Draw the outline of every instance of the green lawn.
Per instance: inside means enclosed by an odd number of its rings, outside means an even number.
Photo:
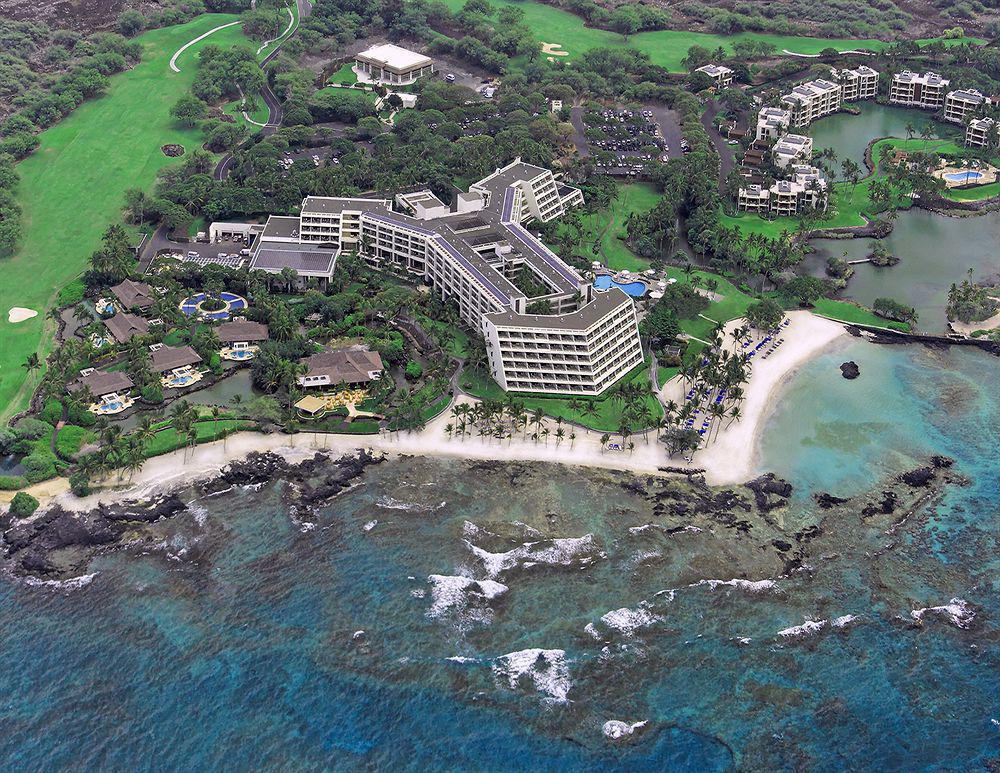
[[[859,39],[831,39],[752,33],[742,33],[731,36],[675,30],[664,30],[640,33],[631,37],[626,45],[647,53],[653,63],[674,71],[682,71],[681,61],[693,44],[713,50],[721,46],[728,50],[733,42],[742,39],[762,40],[773,44],[779,52],[786,50],[802,54],[817,54],[828,47],[843,51],[861,48],[880,50],[891,44],[883,41]],[[513,6],[523,10],[525,22],[541,42],[557,44],[572,57],[598,47],[618,48],[626,44],[622,36],[614,32],[586,27],[582,18],[568,11],[530,0],[496,0],[490,3],[491,7]],[[465,0],[444,0],[445,5],[454,12],[464,7]],[[949,45],[965,42],[986,43],[981,39],[965,38],[946,41]]]
[[[345,85],[352,85],[358,82],[357,75],[354,71],[352,62],[347,62],[338,71],[332,74],[327,83]]]
[[[702,340],[708,340],[718,321],[724,323],[744,315],[749,305],[756,301],[753,297],[743,292],[725,277],[705,271],[695,270],[689,274],[679,268],[669,266],[665,271],[668,276],[683,284],[690,284],[693,277],[700,278],[700,287],[705,288],[705,282],[711,279],[718,284],[714,291],[720,298],[710,303],[709,307],[703,312],[703,316],[692,320],[688,319],[679,320],[682,332]]]
[[[943,194],[945,198],[957,201],[977,201],[996,196],[1000,196],[1000,182],[997,182],[989,184],[961,190],[957,189],[952,189],[948,190]]]
[[[906,332],[910,330],[910,326],[905,323],[893,322],[877,316],[869,310],[848,301],[828,299],[819,299],[814,304],[814,311],[819,315],[846,322],[889,328]]]
[[[599,258],[612,270],[623,270],[640,271],[649,268],[649,261],[638,257],[627,247],[623,239],[625,222],[630,214],[646,212],[659,201],[660,195],[655,186],[643,183],[618,186],[619,194],[609,209],[584,217],[581,239],[576,246],[586,254],[591,252],[595,243],[599,244]]]
[[[213,420],[196,422],[193,426],[197,429],[197,444],[214,441],[240,429],[253,429],[256,425],[252,422],[235,419],[219,419],[217,423]],[[157,432],[147,445],[144,454],[148,458],[170,452],[182,447],[186,443],[186,439],[181,437],[172,426]]]
[[[0,417],[7,418],[24,408],[40,377],[37,371],[29,379],[21,364],[36,350],[43,360],[52,348],[54,325],[46,322],[45,310],[53,306],[60,289],[85,269],[89,255],[98,245],[102,232],[111,222],[119,222],[125,189],[133,187],[151,189],[160,168],[178,162],[163,155],[159,147],[166,143],[180,143],[190,150],[201,146],[199,131],[180,128],[169,115],[169,109],[190,87],[195,75],[195,57],[200,47],[211,43],[225,45],[246,41],[237,25],[221,30],[186,50],[176,61],[181,73],[171,72],[167,61],[185,43],[211,29],[239,18],[230,14],[208,14],[182,25],[149,31],[138,38],[143,47],[143,61],[133,69],[113,77],[106,96],[86,102],[63,121],[40,135],[40,148],[17,167],[21,180],[16,196],[23,209],[24,237],[18,254],[3,264],[0,286]],[[38,317],[18,324],[7,323],[7,309],[20,305],[41,311]]]
[[[258,96],[256,99],[256,107],[252,112],[248,112],[249,117],[258,123],[247,122],[243,115],[242,106],[243,102],[240,98],[224,106],[223,111],[226,114],[234,117],[240,122],[244,123],[252,131],[256,131],[261,127],[256,124],[265,124],[269,116],[269,111],[262,97]]]
[[[546,415],[579,424],[595,431],[613,433],[618,431],[622,413],[622,404],[608,396],[598,399],[588,399],[598,410],[591,415],[570,407],[568,398],[527,395],[515,393],[515,397],[525,405],[526,410],[530,412],[538,408]],[[467,369],[462,373],[461,386],[463,390],[482,399],[503,400],[508,396],[485,371]],[[650,362],[647,361],[622,379],[639,383],[648,390],[650,386],[649,377]],[[655,419],[662,417],[662,407],[656,397],[650,392],[644,396],[644,404]],[[648,428],[634,425],[633,431]]]
[[[438,335],[442,333],[449,339],[443,350],[453,357],[464,358],[469,355],[469,337],[466,331],[456,326],[421,315],[417,315],[417,320],[421,326],[441,343]]]

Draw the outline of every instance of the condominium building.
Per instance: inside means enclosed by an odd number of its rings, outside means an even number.
[[[390,85],[411,84],[419,78],[434,73],[434,64],[432,59],[426,56],[392,44],[385,44],[372,47],[356,55],[354,68],[361,78]]]
[[[355,252],[373,266],[410,273],[433,287],[443,300],[454,302],[463,321],[485,336],[491,368],[504,388],[596,396],[637,364],[633,353],[641,346],[631,299],[627,299],[630,317],[604,295],[594,297],[592,286],[525,227],[532,221],[548,222],[584,201],[580,190],[557,181],[551,171],[516,160],[472,185],[468,192],[458,194],[450,207],[429,190],[406,191],[391,197],[354,198],[306,197],[299,218],[270,217],[251,259],[250,268],[281,274],[283,261],[292,268],[312,262],[323,268],[328,281],[339,252]],[[583,348],[553,354],[551,339],[526,337],[529,358],[515,367],[504,360],[512,354],[490,337],[500,322],[505,330],[565,329],[572,336],[583,336]],[[524,273],[543,293],[530,298],[516,283]],[[552,314],[526,314],[529,304],[545,302]],[[604,351],[611,330],[614,335],[614,347],[623,355],[611,357]],[[610,327],[601,325],[605,316],[617,322]]]
[[[775,107],[764,107],[758,112],[756,134],[756,140],[776,140],[789,129],[791,122],[791,113],[787,110]]]
[[[636,333],[637,323],[634,305],[630,298],[617,287],[598,294],[593,301],[575,312],[561,315],[520,315],[510,311],[488,314],[483,317],[483,328],[493,377],[502,388],[511,391],[597,395],[613,384],[623,375],[644,362],[641,345]]]
[[[955,90],[948,92],[945,99],[943,120],[951,122],[962,124],[975,115],[982,104],[986,101],[986,97],[977,90],[972,89],[968,90]]]
[[[862,65],[854,69],[831,69],[831,77],[842,87],[842,101],[849,102],[877,98],[879,72],[866,65]]]
[[[727,67],[720,65],[710,63],[697,68],[695,72],[702,73],[712,78],[717,88],[724,88],[730,85],[733,81],[734,71]]]
[[[767,188],[760,185],[752,185],[739,189],[737,205],[739,211],[769,215],[773,217],[794,216],[807,207],[825,210],[828,202],[827,189],[827,182],[820,171],[814,167],[806,165],[796,165],[791,168],[791,178],[777,181]]]
[[[813,139],[807,135],[787,134],[779,139],[772,149],[773,157],[776,165],[781,168],[785,168],[792,164],[810,160],[813,152]]]
[[[842,100],[842,89],[840,85],[823,79],[817,79],[799,85],[793,88],[791,92],[781,97],[781,104],[790,111],[790,126],[802,127],[821,117],[839,111]]]
[[[890,103],[926,109],[936,110],[942,108],[944,104],[945,89],[949,86],[950,81],[933,72],[927,72],[922,75],[906,70],[893,75],[890,87],[889,99]]]
[[[969,147],[975,147],[986,148],[997,147],[1000,136],[997,123],[994,119],[988,118],[978,118],[970,121],[967,128],[965,138],[965,145]]]

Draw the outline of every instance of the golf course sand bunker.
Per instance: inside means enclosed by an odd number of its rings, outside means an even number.
[[[541,49],[543,54],[547,55],[548,61],[553,62],[555,61],[554,57],[564,57],[569,55],[569,52],[562,50],[562,44],[541,42]]]
[[[17,323],[25,321],[38,315],[38,312],[34,310],[22,307],[12,307],[8,313],[8,323]]]

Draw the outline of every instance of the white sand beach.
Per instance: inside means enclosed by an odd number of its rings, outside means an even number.
[[[102,501],[123,498],[139,498],[216,475],[225,465],[254,451],[273,451],[295,461],[325,448],[338,456],[364,448],[393,455],[417,455],[478,460],[533,461],[627,471],[643,474],[661,474],[660,466],[703,468],[709,484],[724,485],[743,482],[754,475],[757,437],[773,403],[775,393],[794,370],[847,333],[841,324],[803,312],[790,312],[791,323],[782,335],[786,341],[767,360],[755,359],[752,378],[748,382],[740,420],[721,430],[708,446],[696,453],[690,466],[679,457],[670,458],[654,432],[632,436],[634,451],[605,449],[600,443],[601,433],[563,425],[567,438],[558,444],[554,438],[557,422],[546,421],[551,434],[547,443],[520,436],[503,440],[475,437],[449,438],[444,427],[454,420],[449,410],[434,420],[421,432],[362,436],[301,433],[292,437],[279,433],[268,435],[245,432],[186,451],[178,451],[149,460],[131,481],[116,487],[112,478],[107,488],[82,500],[71,496],[64,487],[41,483],[32,491],[43,502],[56,501],[71,509],[87,509]],[[661,390],[661,399],[683,400],[683,387],[676,378]],[[727,346],[734,346],[728,333],[737,323],[727,325]],[[455,402],[476,402],[473,398],[461,396]],[[621,437],[612,436],[612,442],[621,442]],[[575,441],[567,439],[575,431]]]
[[[781,335],[786,340],[766,361],[756,357],[753,362],[753,372],[745,392],[746,398],[741,407],[741,419],[722,430],[712,442],[694,455],[693,466],[706,468],[706,478],[710,483],[722,485],[745,481],[755,474],[759,435],[774,404],[775,395],[796,369],[827,348],[836,340],[848,336],[842,324],[803,311],[788,313],[791,323]],[[730,332],[739,325],[739,320],[728,323],[725,330],[727,348],[735,348]],[[840,378],[839,371],[830,376]]]

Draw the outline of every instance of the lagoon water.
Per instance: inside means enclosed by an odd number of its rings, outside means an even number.
[[[765,579],[780,574],[760,558],[769,536],[760,525],[747,535],[710,520],[668,535],[626,476],[565,468],[405,459],[369,468],[362,482],[303,523],[289,510],[283,482],[201,498],[190,513],[161,524],[157,542],[96,560],[92,580],[65,587],[30,586],[7,577],[0,585],[1,758],[6,766],[121,769],[282,768],[661,770],[978,768],[1000,755],[997,559],[1000,487],[994,464],[1000,440],[999,362],[979,352],[880,347],[853,341],[806,366],[787,384],[785,403],[763,433],[760,462],[797,484],[792,507],[778,516],[788,530],[819,523],[821,556],[812,567],[767,584],[689,585],[700,579]],[[819,489],[850,497],[875,488],[932,453],[948,453],[972,485],[954,488],[892,536],[849,513],[841,523],[817,511],[809,495]],[[966,631],[945,614],[927,613],[924,626],[914,628],[910,610],[943,605],[962,598],[976,614]],[[545,545],[519,564],[496,545],[538,541],[540,535],[579,540]],[[612,743],[603,732],[606,722],[644,723],[631,743]],[[859,362],[861,378],[844,382],[836,366],[847,358]],[[569,568],[545,565],[568,555],[589,555]],[[778,633],[817,620],[800,638]],[[478,594],[460,576],[481,579]]]
[[[808,134],[814,138],[814,148],[818,151],[825,148],[833,148],[838,156],[834,167],[839,173],[841,160],[851,158],[865,171],[864,159],[865,149],[871,140],[887,137],[907,138],[906,126],[911,125],[915,130],[915,136],[920,137],[921,130],[929,123],[935,130],[935,138],[943,129],[942,124],[931,121],[928,113],[922,111],[882,105],[871,102],[862,102],[851,105],[861,110],[860,116],[842,112],[822,118],[809,127]]]
[[[932,333],[944,333],[947,322],[945,311],[949,286],[967,278],[967,272],[971,267],[976,281],[1000,275],[1000,218],[993,214],[964,218],[953,218],[922,210],[913,209],[900,212],[891,234],[882,241],[889,251],[902,261],[892,268],[880,268],[867,264],[859,264],[843,295],[869,307],[877,297],[889,297],[914,307],[919,314],[918,329]],[[876,243],[870,239],[818,239],[810,242],[817,250],[806,259],[806,268],[814,275],[823,275],[827,257],[834,256],[853,260],[867,258]]]

